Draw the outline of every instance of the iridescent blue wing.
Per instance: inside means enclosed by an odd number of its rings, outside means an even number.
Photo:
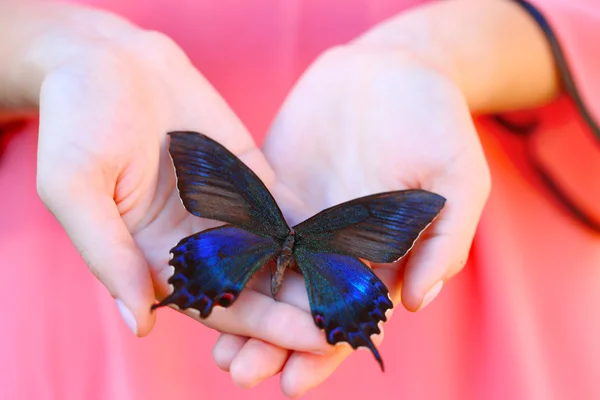
[[[384,366],[382,359],[370,336],[381,332],[378,323],[387,321],[385,312],[393,307],[386,287],[367,265],[358,259],[348,256],[329,253],[322,253],[312,252],[302,248],[297,248],[294,253],[297,264],[304,276],[313,318],[318,327],[325,330],[328,343],[333,344],[340,342],[347,342],[355,349],[361,346],[369,348],[373,354],[383,370]]]
[[[276,202],[261,180],[233,154],[223,146],[203,134],[183,131],[185,132],[170,132],[170,143],[169,150],[175,166],[178,190],[185,208],[191,213],[197,216],[227,222],[263,236],[269,236],[284,240],[290,230]]]
[[[352,200],[324,210],[294,227],[296,234],[296,246],[318,252],[329,252],[354,256],[378,263],[389,263],[397,260],[407,253],[423,230],[428,226],[439,213],[445,204],[445,197],[423,190],[416,189],[381,193]]]
[[[172,258],[169,263],[174,267],[175,271],[168,281],[174,288],[173,292],[159,303],[153,306],[152,309],[170,304],[175,304],[181,309],[193,308],[199,311],[202,318],[207,318],[215,305],[227,307],[233,304],[248,281],[257,270],[271,259],[279,249],[279,245],[272,238],[256,235],[240,228],[226,225],[198,233],[183,239],[171,250]]]

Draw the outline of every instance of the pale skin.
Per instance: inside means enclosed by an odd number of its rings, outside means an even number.
[[[447,207],[404,261],[374,268],[390,289],[395,305],[416,312],[431,302],[430,289],[438,289],[462,269],[490,187],[489,170],[469,114],[533,107],[549,101],[559,92],[558,78],[548,44],[535,22],[518,6],[507,0],[451,0],[418,7],[380,24],[348,44],[325,51],[306,72],[286,99],[261,150],[257,148],[248,131],[200,73],[190,64],[182,50],[160,33],[144,31],[115,15],[68,5],[18,6],[0,3],[0,122],[40,112],[38,191],[43,201],[62,224],[89,267],[120,305],[125,321],[138,337],[149,334],[157,317],[148,307],[168,293],[168,251],[179,239],[212,225],[185,212],[175,189],[173,171],[166,152],[166,132],[179,129],[204,131],[233,151],[262,178],[274,194],[292,224],[324,208],[354,197],[386,190],[420,187],[447,197]],[[302,278],[288,272],[276,302],[271,298],[268,276],[258,278],[230,309],[217,309],[203,323],[222,332],[214,348],[214,360],[239,386],[250,387],[280,372],[282,390],[288,396],[297,397],[324,381],[352,351],[346,346],[330,347],[313,323]],[[328,91],[320,89],[327,80]]]

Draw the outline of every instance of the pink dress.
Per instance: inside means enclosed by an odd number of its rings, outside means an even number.
[[[386,340],[380,349],[386,360],[386,374],[373,367],[368,352],[355,352],[326,383],[307,395],[306,399],[360,398],[447,399],[600,399],[600,236],[579,223],[541,182],[525,152],[525,142],[531,142],[540,162],[585,212],[600,217],[600,140],[594,137],[571,98],[565,96],[542,109],[503,117],[512,124],[535,121],[535,134],[528,140],[489,117],[480,118],[478,125],[493,174],[493,191],[483,217],[468,265],[427,309],[415,314],[398,310],[386,329]],[[10,138],[0,159],[0,249],[4,274],[0,282],[0,302],[3,306],[0,336],[0,399],[121,400],[244,398],[249,399],[283,398],[275,378],[250,391],[238,390],[212,360],[211,349],[217,334],[176,312],[163,312],[149,338],[135,339],[121,320],[113,299],[88,271],[57,222],[39,201],[35,186],[36,132],[32,125]],[[123,15],[144,26],[162,31],[176,40],[233,107],[259,142],[293,82],[323,49],[349,40],[378,22],[420,1],[364,0],[243,1],[231,0],[130,1],[90,0],[91,4]],[[600,3],[594,0],[535,0],[535,4],[546,17],[559,40],[578,91],[592,119],[600,120]]]

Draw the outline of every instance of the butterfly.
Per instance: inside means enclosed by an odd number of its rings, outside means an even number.
[[[173,292],[151,309],[173,304],[182,309],[192,308],[199,312],[201,318],[207,318],[215,306],[229,307],[237,300],[242,290],[254,274],[265,265],[276,265],[271,281],[271,295],[276,298],[287,268],[297,268],[304,277],[313,319],[316,325],[325,332],[327,342],[332,345],[345,341],[354,349],[365,347],[371,351],[383,371],[384,363],[370,336],[381,332],[379,325],[387,320],[386,311],[393,308],[388,289],[363,260],[378,263],[391,263],[403,257],[411,248],[420,234],[439,214],[447,199],[440,195],[419,189],[385,192],[355,199],[326,209],[293,227],[289,226],[275,200],[262,181],[240,160],[226,148],[206,135],[190,131],[170,132],[169,151],[174,164],[179,194],[185,209],[195,216],[226,222],[221,226],[201,231],[183,239],[171,250],[172,257],[169,263],[175,270],[167,282],[173,286]]]

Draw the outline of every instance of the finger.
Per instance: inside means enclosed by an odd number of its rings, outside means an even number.
[[[202,319],[197,310],[193,309],[180,310],[185,314],[206,325],[221,332],[247,337],[253,337],[280,347],[301,351],[312,351],[326,353],[331,347],[326,341],[325,336],[316,326],[310,313],[304,278],[300,275],[291,271],[286,272],[282,287],[276,301],[271,297],[269,273],[265,271],[255,274],[250,282],[244,289],[237,300],[231,306],[224,308],[216,305],[208,318]],[[164,289],[164,293],[169,295],[173,290],[173,286]],[[175,304],[170,306],[175,309],[179,310]],[[169,276],[173,273],[171,269]]]
[[[348,344],[340,344],[335,346],[335,351],[327,355],[321,355],[297,352],[293,353],[288,359],[282,372],[281,384],[282,389],[286,396],[293,398],[300,397],[310,390],[316,387],[326,380],[339,366],[348,357],[353,354],[354,350]],[[383,329],[381,334],[372,337],[374,344],[378,347],[384,339]],[[361,347],[360,351],[368,350]]]
[[[485,187],[485,181],[472,176],[468,173],[459,173],[455,175],[447,175],[440,179],[441,184],[435,186],[430,189],[446,197],[447,201],[445,207],[431,227],[425,231],[407,258],[402,287],[402,302],[409,311],[416,311],[428,305],[440,292],[445,282],[461,270],[466,263],[471,245],[488,193]]]
[[[238,387],[245,388],[250,388],[275,375],[281,371],[289,355],[289,351],[265,342],[251,338],[245,344],[239,353],[236,355],[231,364],[230,371],[233,381]]]
[[[38,174],[38,184],[40,196],[61,224],[91,271],[106,287],[110,293],[117,301],[119,311],[129,327],[136,335],[143,336],[149,333],[154,323],[154,316],[149,313],[149,308],[154,299],[154,293],[147,263],[143,255],[136,245],[122,219],[112,198],[93,185],[94,180],[88,176],[80,177],[55,168],[51,170],[56,173],[53,177],[43,174]]]
[[[215,307],[207,319],[200,318],[198,310],[188,309],[181,311],[185,314],[214,329],[239,336],[252,337],[275,345],[280,347],[294,350],[316,352],[326,352],[329,346],[326,341],[325,337],[316,326],[310,314],[292,305],[274,300],[269,296],[264,295],[255,291],[246,289],[242,291],[238,299],[229,308]],[[172,307],[177,309],[177,305]]]
[[[388,263],[384,264],[376,263],[369,263],[373,269],[374,273],[378,276],[388,289],[390,298],[395,308],[400,302],[401,296],[402,280],[407,259],[409,258],[405,257],[394,263]],[[390,314],[393,310],[393,309],[389,310]]]
[[[51,79],[46,79],[40,97],[40,118],[37,179],[38,192],[42,200],[61,224],[89,268],[117,300],[118,308],[127,324],[136,335],[143,336],[150,331],[154,323],[154,316],[149,313],[149,306],[153,303],[154,292],[146,259],[136,245],[121,217],[113,198],[117,179],[118,159],[116,155],[107,156],[105,144],[111,138],[106,133],[117,129],[111,123],[114,116],[107,104],[113,105],[115,100],[108,91],[101,92],[111,100],[104,103],[94,103],[89,93],[82,77],[68,74],[58,74]],[[84,135],[92,135],[96,140],[86,142],[76,140]]]
[[[230,334],[222,333],[219,337],[213,348],[213,357],[218,367],[225,372],[229,372],[232,361],[242,349],[248,340],[249,338]]]
[[[305,280],[301,274],[288,269],[285,273],[283,281],[277,297],[277,301],[291,305],[303,311],[307,314],[311,312]],[[255,275],[249,286],[254,290],[268,297],[271,297],[271,271],[263,271]]]

